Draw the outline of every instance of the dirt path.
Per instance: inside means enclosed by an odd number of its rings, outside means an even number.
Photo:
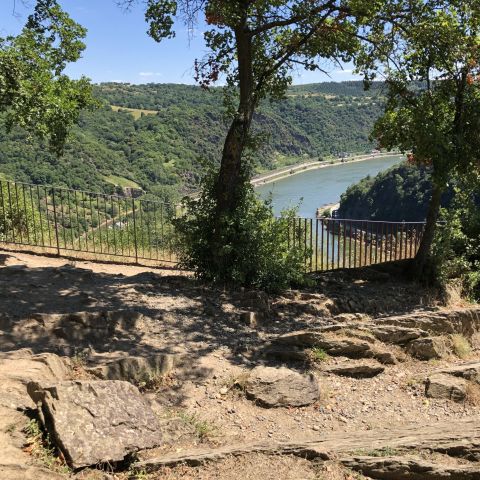
[[[175,429],[163,431],[164,443],[160,448],[139,453],[141,466],[160,468],[150,479],[206,479],[237,480],[241,469],[244,479],[312,479],[338,480],[355,479],[351,450],[374,451],[388,447],[391,465],[413,472],[426,466],[419,460],[393,458],[397,450],[414,447],[435,449],[444,446],[444,457],[437,461],[430,456],[422,461],[444,465],[457,461],[445,451],[479,450],[480,402],[425,397],[425,379],[436,371],[466,362],[480,360],[480,339],[473,315],[466,333],[471,348],[462,359],[451,352],[436,360],[420,361],[410,356],[402,345],[376,339],[355,328],[373,324],[384,326],[408,324],[409,328],[444,328],[442,336],[461,331],[462,321],[427,321],[433,315],[469,305],[454,296],[446,309],[434,293],[403,281],[397,271],[366,269],[356,272],[338,272],[321,275],[315,288],[272,295],[254,291],[228,291],[207,286],[169,270],[82,262],[0,251],[0,478],[4,480],[58,478],[58,473],[45,476],[45,467],[22,450],[26,438],[21,429],[27,420],[25,394],[25,381],[46,373],[14,358],[18,349],[29,348],[35,355],[50,352],[73,359],[115,355],[149,356],[169,352],[179,360],[173,374],[146,395],[166,425],[175,420]],[[363,360],[341,355],[326,355],[320,363],[308,364],[268,358],[263,353],[264,346],[279,336],[293,331],[329,329],[339,325],[343,338],[370,345],[399,360],[395,363],[381,365],[380,373],[370,378],[356,378],[332,374],[330,370],[347,363],[355,367]],[[319,380],[320,401],[304,407],[263,408],[251,400],[237,386],[256,365],[284,365],[299,372],[310,372]],[[107,336],[76,338],[75,343],[53,332],[69,327],[69,313],[85,312],[102,322],[104,312],[133,313],[140,319],[126,330]],[[321,459],[327,451],[336,451],[336,460],[317,466],[302,458],[311,454]],[[168,466],[191,457],[194,462],[213,455],[216,460],[200,467]],[[370,457],[362,461],[365,468],[384,471]],[[467,464],[462,479],[467,479],[475,465]],[[123,480],[130,477],[125,473],[115,475]],[[250,312],[257,320],[250,324]]]

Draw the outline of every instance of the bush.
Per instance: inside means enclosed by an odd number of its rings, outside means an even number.
[[[442,219],[444,223],[438,227],[432,250],[432,260],[433,274],[440,285],[445,285],[452,279],[461,278],[465,295],[472,300],[480,301],[480,198],[478,197],[480,178],[467,182],[461,182],[457,187],[454,199],[451,208],[442,210]]]
[[[203,179],[202,194],[198,199],[187,198],[183,200],[184,215],[175,221],[177,236],[177,249],[181,265],[194,271],[197,277],[205,280],[259,288],[269,291],[277,291],[296,285],[304,284],[306,280],[305,271],[306,260],[310,258],[311,252],[300,246],[292,246],[289,240],[295,215],[294,209],[284,212],[280,218],[276,219],[273,214],[271,202],[262,202],[256,196],[250,183],[245,182],[237,210],[233,216],[223,219],[220,235],[215,235],[215,220],[216,204],[213,194],[215,175],[210,173]],[[296,235],[302,235],[301,227],[297,227]]]

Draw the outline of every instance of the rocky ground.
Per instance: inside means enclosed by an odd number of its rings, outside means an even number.
[[[281,479],[480,479],[480,310],[453,294],[441,300],[436,293],[405,282],[394,268],[322,274],[315,288],[275,295],[249,291],[231,292],[204,286],[179,272],[77,262],[0,251],[0,479],[61,478],[236,479],[240,472],[244,478]],[[74,404],[98,421],[96,427],[117,437],[110,462],[102,461],[95,451],[84,452],[78,444],[83,428],[75,428]],[[38,426],[37,400],[44,417],[59,415],[66,404],[64,418],[56,418],[50,434],[65,439],[60,451],[48,450]],[[122,418],[118,406],[137,397],[129,387],[114,381],[128,381],[140,390],[138,405],[128,405]],[[132,444],[126,433],[135,428],[130,419],[136,419],[139,433]],[[83,466],[95,458],[102,470]],[[125,450],[139,450],[121,462]],[[112,399],[104,408],[99,406],[103,397]],[[119,415],[115,422],[103,425],[112,416]]]

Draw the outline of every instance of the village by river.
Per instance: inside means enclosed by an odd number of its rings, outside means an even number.
[[[312,170],[305,171],[297,174],[288,176],[274,182],[257,186],[256,191],[263,199],[271,196],[275,214],[279,214],[283,209],[298,206],[298,215],[302,217],[314,218],[318,208],[328,204],[334,204],[339,202],[341,194],[345,192],[348,187],[369,175],[373,176],[399,163],[405,158],[401,155],[375,158],[354,162],[348,162],[335,164]]]

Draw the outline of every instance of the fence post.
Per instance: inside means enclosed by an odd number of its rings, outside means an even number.
[[[55,188],[52,188],[52,199],[54,218],[54,224],[56,241],[57,255],[60,256],[60,251],[59,238],[58,229],[57,214],[56,210],[55,193]]]
[[[134,244],[135,258],[135,262],[138,263],[138,248],[137,241],[136,222],[136,213],[135,204],[135,200],[132,196],[132,209],[134,232],[133,231],[134,237]]]

